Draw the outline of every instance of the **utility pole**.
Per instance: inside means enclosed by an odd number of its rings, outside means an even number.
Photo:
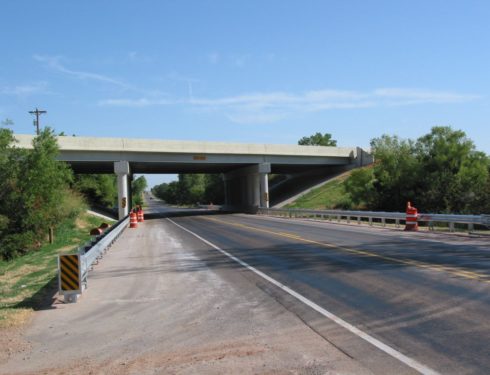
[[[29,111],[30,114],[34,114],[36,115],[36,119],[34,121],[36,128],[36,134],[39,135],[40,133],[40,129],[39,116],[42,114],[44,114],[48,112],[43,110],[38,110],[38,108],[37,108],[33,111]]]

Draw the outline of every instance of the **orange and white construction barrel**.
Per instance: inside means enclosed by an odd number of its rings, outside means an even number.
[[[136,228],[138,227],[137,214],[133,212],[131,212],[130,215],[130,223],[129,228]]]
[[[406,222],[405,231],[417,231],[418,229],[418,221],[417,223],[418,217],[418,213],[417,208],[411,206],[411,202],[407,202],[406,215]]]
[[[140,208],[137,212],[137,221],[140,222],[144,222],[144,213],[142,209]]]

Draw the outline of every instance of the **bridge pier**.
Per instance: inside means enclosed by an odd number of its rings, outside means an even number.
[[[130,188],[130,172],[129,163],[126,161],[115,161],[114,164],[114,171],[117,175],[118,197],[118,215],[119,219],[121,219],[128,215],[131,202],[131,198],[129,194]]]
[[[268,173],[263,172],[265,173],[260,173],[260,207],[269,208],[269,194],[268,177]],[[269,166],[269,173],[270,171],[270,164]]]
[[[238,169],[224,175],[225,185],[225,204],[234,207],[253,212],[259,207],[269,207],[268,175],[271,170],[270,162],[258,164]]]

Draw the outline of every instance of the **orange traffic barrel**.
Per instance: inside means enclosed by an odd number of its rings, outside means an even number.
[[[130,224],[129,228],[136,228],[138,227],[137,220],[137,214],[133,212],[131,212],[130,215]]]
[[[405,231],[417,231],[418,229],[418,222],[417,224],[418,217],[418,213],[417,208],[411,206],[411,202],[407,202],[406,215],[406,222]]]
[[[142,209],[139,209],[137,212],[137,221],[140,222],[144,222],[144,214]]]
[[[105,223],[103,223],[98,227],[104,231],[110,227],[110,225],[109,224],[104,222]]]
[[[104,231],[100,228],[95,228],[91,230],[90,233],[91,236],[98,236],[102,234],[103,232]]]

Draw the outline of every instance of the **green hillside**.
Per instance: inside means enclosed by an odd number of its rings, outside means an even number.
[[[344,188],[344,182],[350,175],[350,171],[349,171],[334,178],[324,185],[313,190],[284,207],[287,208],[319,209],[347,209],[351,208],[351,204],[350,199]]]

